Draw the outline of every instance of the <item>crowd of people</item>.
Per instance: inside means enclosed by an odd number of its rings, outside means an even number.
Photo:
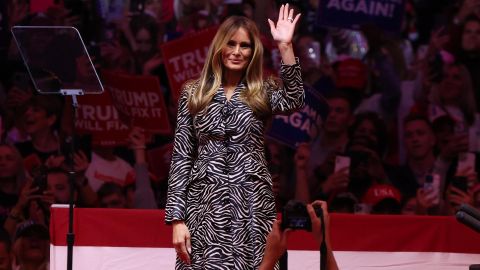
[[[300,63],[304,87],[316,90],[325,98],[328,108],[318,132],[311,140],[293,147],[268,138],[266,155],[272,175],[277,211],[281,210],[288,200],[294,199],[307,203],[317,200],[328,201],[329,212],[387,214],[452,215],[460,204],[466,203],[480,209],[480,185],[477,174],[479,164],[480,136],[480,0],[437,1],[407,0],[401,33],[387,33],[375,25],[367,24],[357,31],[319,26],[315,23],[319,0],[226,1],[214,0],[190,1],[185,0],[105,1],[56,1],[42,11],[34,11],[27,1],[8,0],[2,11],[0,53],[0,105],[1,127],[0,164],[0,221],[5,232],[0,236],[0,255],[13,260],[25,270],[47,265],[49,204],[68,203],[70,195],[68,177],[68,149],[64,143],[72,132],[65,108],[68,104],[63,97],[37,95],[8,29],[15,25],[70,25],[79,28],[98,69],[130,74],[158,76],[164,97],[168,102],[170,123],[175,126],[176,110],[161,50],[162,44],[219,24],[232,15],[245,16],[255,21],[261,32],[264,51],[264,71],[277,75],[280,64],[265,18],[276,18],[279,5],[288,2],[301,16],[293,43]],[[75,204],[79,207],[142,208],[165,208],[168,180],[154,178],[148,169],[155,165],[146,161],[149,150],[172,142],[174,134],[150,137],[140,128],[131,125],[129,138],[122,147],[109,147],[97,145],[77,151],[72,157],[76,174]]]

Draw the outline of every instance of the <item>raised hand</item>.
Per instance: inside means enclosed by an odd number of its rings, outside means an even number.
[[[321,230],[322,226],[325,226],[325,235],[327,239],[324,240],[329,243],[328,244],[329,246],[330,238],[329,240],[330,223],[327,203],[324,201],[317,200],[310,204],[307,204],[307,210],[311,220],[312,224],[312,233],[319,244],[323,241],[323,236]],[[322,224],[321,218],[317,217],[314,207],[320,207],[322,210],[325,224]]]
[[[338,171],[331,174],[327,179],[322,185],[322,189],[323,193],[328,194],[333,191],[337,190],[346,189],[348,186],[350,179],[348,171],[349,169],[348,167],[344,167]]]
[[[134,126],[131,131],[128,138],[128,142],[130,143],[130,147],[133,149],[137,149],[142,148],[140,149],[145,149],[146,142],[146,138],[144,129]]]
[[[81,150],[76,153],[75,153],[73,157],[74,161],[74,169],[77,174],[79,174],[83,175],[88,168],[90,164],[87,155]]]
[[[307,164],[308,166],[308,161],[310,158],[310,149],[308,144],[304,143],[301,143],[297,148],[297,150],[294,156],[294,160],[295,164],[298,169],[306,169]]]
[[[278,19],[276,24],[270,19],[268,19],[272,36],[277,43],[281,43],[290,44],[292,40],[295,27],[300,17],[300,14],[297,14],[294,18],[294,10],[289,8],[288,4],[280,6]]]

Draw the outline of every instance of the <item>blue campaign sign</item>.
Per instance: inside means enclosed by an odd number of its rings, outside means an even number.
[[[297,144],[304,142],[308,142],[317,135],[328,112],[328,105],[323,97],[318,90],[317,90],[304,84],[305,92],[305,105],[301,110],[288,115],[277,115],[273,117],[271,125],[267,132],[266,136],[290,147],[296,148]]]
[[[370,23],[376,25],[386,31],[391,32],[400,32],[403,16],[405,9],[406,0],[321,0],[319,5],[318,14],[318,25],[327,26],[352,29],[358,30],[362,24]]]

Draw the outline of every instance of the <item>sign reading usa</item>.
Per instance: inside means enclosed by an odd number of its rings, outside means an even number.
[[[267,132],[268,137],[286,145],[295,149],[299,143],[308,142],[312,139],[317,136],[322,125],[322,122],[325,118],[328,112],[328,105],[317,89],[304,85],[305,93],[305,106],[300,110],[287,115],[275,115],[272,120],[271,126]]]
[[[319,25],[353,29],[358,30],[362,24],[374,24],[386,31],[391,32],[400,32],[406,1],[404,0],[321,0],[319,6],[317,19],[318,18]]]
[[[180,89],[183,83],[190,79],[194,79],[198,78],[205,62],[210,45],[217,31],[217,27],[210,28],[191,35],[186,36],[179,39],[168,42],[162,45],[162,52],[164,59],[173,99],[176,103],[179,97]]]

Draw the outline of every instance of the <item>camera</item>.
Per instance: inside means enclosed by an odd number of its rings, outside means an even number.
[[[310,217],[307,210],[306,205],[301,202],[292,200],[287,203],[283,209],[282,214],[282,230],[289,228],[292,229],[296,229],[310,231],[312,230],[312,226]],[[319,217],[323,215],[322,209],[319,207],[313,206],[317,216]]]

